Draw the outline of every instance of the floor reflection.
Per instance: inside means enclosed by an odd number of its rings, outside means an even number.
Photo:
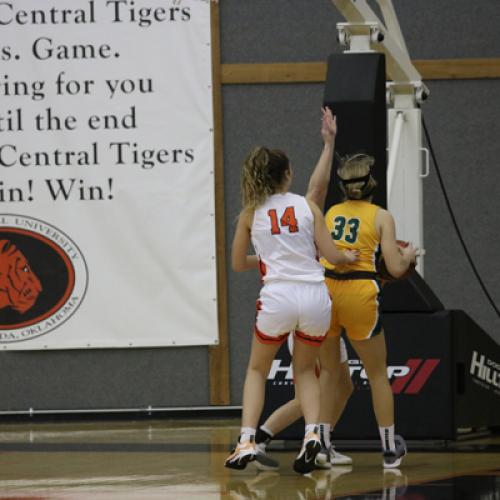
[[[416,500],[500,500],[500,436],[493,437],[446,450],[425,450],[411,449],[400,470],[384,471],[380,452],[340,450],[353,457],[353,466],[342,466],[301,476],[293,472],[292,465],[297,449],[274,450],[270,454],[281,462],[280,472],[258,473],[251,465],[243,472],[230,471],[222,465],[240,429],[234,422],[173,422],[149,421],[0,425],[0,499],[33,500],[144,500],[151,499],[174,500],[328,500],[339,499]]]
[[[486,475],[463,476],[413,485],[409,483],[407,475],[398,470],[386,471],[381,474],[382,489],[378,490],[347,494],[338,492],[343,489],[336,483],[343,474],[349,474],[353,469],[343,467],[342,470],[316,471],[311,474],[293,481],[293,486],[289,477],[275,472],[265,472],[248,479],[233,479],[227,483],[227,497],[236,500],[258,499],[281,500],[440,500],[500,500],[500,476],[493,472]],[[362,490],[362,482],[360,477],[359,489]]]

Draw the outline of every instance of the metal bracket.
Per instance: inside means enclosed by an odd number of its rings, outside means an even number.
[[[419,174],[420,178],[426,178],[429,176],[430,170],[430,158],[429,149],[427,148],[421,147],[420,150],[421,151],[425,153],[425,156],[424,171]]]

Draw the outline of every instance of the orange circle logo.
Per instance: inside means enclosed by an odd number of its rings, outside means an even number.
[[[88,282],[88,269],[82,254],[77,245],[64,233],[52,225],[32,217],[10,214],[0,214],[0,343],[4,344],[28,340],[50,332],[68,320],[78,308],[85,295]]]

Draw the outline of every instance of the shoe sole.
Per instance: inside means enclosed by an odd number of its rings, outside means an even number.
[[[343,458],[335,458],[331,463],[332,466],[343,465],[351,465],[353,462],[352,458],[346,456]]]
[[[293,468],[295,472],[302,474],[306,474],[312,471],[316,468],[315,459],[321,448],[321,445],[319,441],[311,441],[306,444],[305,451],[300,458],[297,458],[294,462]]]
[[[353,462],[352,458],[345,456],[341,457],[343,458],[338,457],[332,460],[324,453],[320,451],[316,457],[315,461],[318,468],[324,469],[328,469],[334,466],[347,465],[351,465]]]
[[[242,470],[246,468],[247,464],[256,460],[256,456],[252,454],[249,454],[244,456],[237,461],[231,462],[225,462],[225,467],[228,468],[236,470]]]

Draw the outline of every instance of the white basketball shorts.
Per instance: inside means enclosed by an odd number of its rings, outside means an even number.
[[[255,328],[255,334],[262,343],[281,343],[286,339],[290,332],[294,331],[297,339],[310,344],[319,346],[323,340],[330,325],[331,313],[331,300],[325,282],[312,283],[308,282],[274,281],[264,284],[257,302],[257,312]]]

